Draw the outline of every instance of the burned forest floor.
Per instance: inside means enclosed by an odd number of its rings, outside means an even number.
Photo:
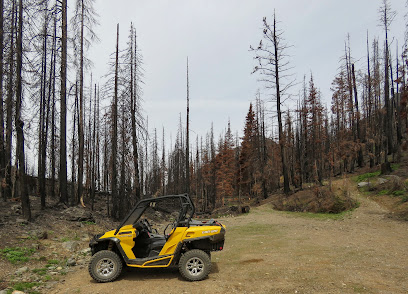
[[[217,219],[228,227],[224,251],[212,253],[213,270],[206,280],[192,283],[183,280],[177,269],[126,269],[116,282],[101,284],[94,282],[88,273],[87,266],[90,256],[88,247],[89,239],[95,234],[114,228],[117,224],[106,218],[104,211],[93,211],[79,207],[69,208],[58,205],[51,205],[45,210],[40,210],[37,199],[33,198],[34,222],[28,223],[20,218],[18,203],[6,202],[0,208],[0,293],[11,293],[15,290],[31,293],[124,293],[130,289],[143,293],[163,293],[163,288],[168,293],[196,293],[197,289],[202,293],[408,293],[407,263],[408,223],[402,219],[400,211],[405,205],[403,192],[405,166],[399,165],[391,176],[383,177],[369,170],[363,174],[333,180],[333,190],[348,187],[349,196],[359,204],[354,210],[337,214],[319,214],[304,212],[287,212],[274,210],[273,203],[274,195],[256,207],[252,207],[249,213],[236,216],[224,215]]]

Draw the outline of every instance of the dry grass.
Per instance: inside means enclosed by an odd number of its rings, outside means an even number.
[[[283,196],[277,197],[273,204],[275,209],[283,211],[309,212],[316,213],[332,213],[336,214],[353,209],[353,208],[357,207],[358,203],[350,197],[350,193],[346,184],[344,186],[330,189],[327,187],[321,187],[317,186],[307,189],[298,192],[288,196]]]

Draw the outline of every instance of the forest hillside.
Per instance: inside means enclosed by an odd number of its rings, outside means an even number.
[[[351,199],[359,203],[358,208],[342,214],[297,212],[283,212],[275,210],[270,200],[280,196],[276,195],[257,206],[252,207],[249,213],[237,215],[230,213],[212,216],[227,226],[225,249],[212,255],[213,266],[209,278],[199,283],[202,293],[223,293],[227,292],[252,293],[294,293],[328,292],[333,293],[380,293],[390,291],[394,293],[406,293],[408,282],[406,275],[406,235],[400,233],[407,230],[408,223],[400,220],[400,205],[406,203],[406,197],[390,188],[401,173],[407,174],[406,161],[385,179],[376,172],[332,179],[332,190],[347,190]],[[0,293],[11,293],[14,289],[28,293],[106,293],[113,287],[119,292],[123,292],[131,286],[150,293],[161,293],[164,287],[171,287],[173,293],[194,291],[196,285],[181,280],[177,268],[163,269],[127,269],[115,283],[94,283],[88,273],[88,265],[90,258],[89,240],[94,234],[115,228],[118,224],[106,218],[103,209],[105,202],[98,196],[95,202],[98,212],[82,207],[66,207],[56,204],[42,211],[38,198],[33,198],[33,213],[35,221],[28,222],[21,218],[21,205],[9,202],[0,208],[0,216],[2,220],[0,235],[0,265],[2,269],[0,278]],[[360,185],[368,182],[372,184]]]

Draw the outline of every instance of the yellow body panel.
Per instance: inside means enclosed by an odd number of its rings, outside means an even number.
[[[114,234],[116,230],[109,231],[104,234],[101,238],[112,238],[112,237],[116,238],[120,240],[120,245],[128,258],[130,259],[134,259],[136,258],[132,250],[132,247],[133,249],[135,243],[133,239],[136,237],[136,232],[135,228],[131,225],[127,225],[123,227],[122,227],[116,235],[114,235]]]
[[[186,231],[185,235],[183,236],[183,240],[184,240],[207,237],[218,234],[221,230],[221,226],[203,226],[205,227],[199,226],[190,226]]]
[[[170,237],[169,238],[163,247],[159,255],[165,255],[174,254],[175,250],[176,250],[177,246],[182,239],[185,234],[185,232],[187,229],[187,227],[178,227],[170,233]]]

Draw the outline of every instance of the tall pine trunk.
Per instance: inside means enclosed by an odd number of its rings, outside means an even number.
[[[5,160],[4,132],[4,117],[3,100],[4,102],[3,93],[3,78],[4,76],[3,65],[4,31],[3,29],[4,25],[4,0],[0,0],[0,180],[3,181],[5,174],[6,163]],[[3,186],[2,184],[0,190],[4,200],[6,199]]]
[[[119,214],[119,203],[117,187],[117,140],[118,138],[117,131],[118,115],[117,117],[118,97],[118,70],[119,48],[119,24],[117,24],[117,34],[116,51],[115,74],[114,97],[114,101],[112,107],[113,120],[112,141],[112,179],[111,183],[112,199],[113,208],[112,209],[112,216],[118,220]]]
[[[18,26],[17,49],[17,75],[16,79],[17,84],[16,91],[16,110],[15,125],[17,133],[17,157],[19,165],[18,168],[18,179],[20,188],[22,208],[23,214],[26,220],[31,221],[31,213],[29,195],[28,196],[25,168],[24,138],[23,128],[24,124],[21,117],[22,97],[22,60],[23,54],[22,50],[23,30],[23,0],[19,0],[18,17]]]
[[[81,22],[80,51],[80,69],[79,92],[79,112],[78,135],[79,144],[78,165],[78,199],[82,198],[83,190],[83,175],[84,171],[83,167],[84,161],[84,111],[83,107],[84,105],[83,91],[84,85],[84,5],[83,0],[81,0]]]
[[[139,166],[138,145],[136,127],[136,111],[137,103],[138,87],[137,72],[138,68],[137,55],[137,37],[132,26],[132,31],[131,33],[134,38],[134,48],[131,48],[131,64],[131,72],[130,96],[131,102],[131,117],[132,137],[133,157],[134,173],[133,186],[134,184],[135,200],[137,201],[141,199],[141,194],[139,174]],[[133,46],[132,40],[130,41],[132,42],[131,46]]]
[[[13,131],[12,120],[13,104],[14,74],[14,48],[15,12],[16,2],[17,1],[13,0],[12,5],[11,31],[10,34],[10,48],[9,52],[8,61],[9,66],[7,91],[6,106],[6,141],[5,152],[6,176],[5,174],[6,183],[4,191],[4,195],[5,199],[12,198],[11,164],[12,154],[12,145]]]
[[[52,73],[52,81],[50,81],[52,87],[51,94],[52,98],[51,113],[51,166],[51,197],[55,200],[55,177],[56,171],[55,138],[55,131],[56,127],[55,122],[55,114],[56,110],[55,106],[56,76],[56,57],[57,53],[56,51],[57,35],[56,37],[57,31],[57,21],[54,15],[54,22],[53,45],[53,57],[52,62],[53,66]]]
[[[189,153],[189,80],[188,61],[188,57],[187,60],[187,106],[186,113],[187,111],[186,124],[186,150],[185,159],[186,179],[186,186],[185,191],[188,195],[190,192],[190,174]]]
[[[285,144],[283,132],[282,122],[281,101],[280,83],[279,76],[280,73],[279,68],[278,42],[276,32],[276,19],[274,14],[273,35],[274,54],[275,72],[275,80],[276,94],[277,112],[278,116],[279,138],[279,142],[281,154],[282,169],[284,180],[284,193],[287,194],[290,192],[289,181],[286,158],[285,153]]]
[[[67,107],[66,102],[66,98],[67,68],[67,0],[62,0],[62,33],[61,44],[62,48],[61,59],[61,71],[60,106],[60,149],[60,165],[59,182],[60,202],[68,204],[67,179],[67,164],[66,123]]]
[[[46,95],[47,73],[47,39],[48,31],[47,33],[48,21],[47,2],[45,1],[45,5],[44,9],[45,13],[44,21],[43,34],[43,41],[42,64],[41,80],[40,99],[40,112],[39,135],[38,170],[38,174],[39,192],[41,200],[41,209],[45,208],[45,204],[46,193],[45,189],[46,159],[46,141],[45,126],[47,118],[46,117],[46,108],[47,102]]]

